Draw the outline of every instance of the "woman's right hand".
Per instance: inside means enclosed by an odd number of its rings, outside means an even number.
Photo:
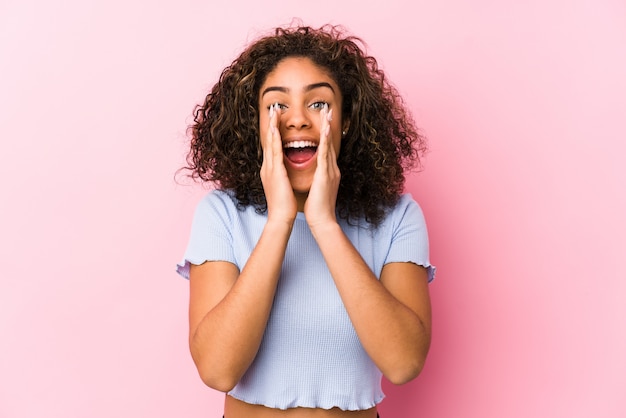
[[[297,203],[283,160],[282,140],[279,131],[277,109],[272,107],[267,129],[261,129],[263,159],[260,174],[267,201],[268,219],[253,250],[241,269],[230,261],[212,261],[190,266],[190,302],[189,313],[190,335],[190,348],[194,362],[204,382],[210,387],[228,393],[240,380],[256,356],[264,334],[273,303],[289,239],[297,212]]]
[[[280,111],[277,104],[270,106],[269,115],[269,125],[267,131],[266,137],[262,138],[263,158],[260,174],[266,198],[268,210],[268,220],[286,222],[292,225],[297,213],[297,203],[284,163],[283,146],[279,126]]]

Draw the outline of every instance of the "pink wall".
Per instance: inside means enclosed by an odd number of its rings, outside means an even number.
[[[186,348],[186,282],[173,273],[186,241],[192,210],[203,189],[174,184],[173,173],[183,162],[186,125],[193,107],[223,68],[256,32],[300,16],[308,23],[340,22],[364,38],[407,100],[432,145],[424,173],[411,176],[408,188],[422,204],[430,226],[433,260],[440,269],[432,288],[435,334],[428,366],[417,380],[400,388],[386,385],[388,397],[381,407],[384,418],[618,417],[626,415],[626,266],[626,164],[622,162],[626,146],[626,4],[620,0],[485,1],[446,0],[437,2],[389,0],[382,3],[321,1],[315,3],[232,1],[214,7],[210,1],[1,1],[0,6],[0,178],[2,194],[0,240],[3,271],[0,286],[0,418],[63,417],[216,417],[221,415],[221,395],[201,385]]]

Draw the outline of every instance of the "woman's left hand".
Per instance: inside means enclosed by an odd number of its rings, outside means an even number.
[[[331,138],[332,133],[330,127],[330,123],[332,119],[332,111],[325,107],[320,113],[320,140],[317,151],[317,166],[313,178],[311,186],[304,208],[305,217],[311,229],[317,226],[328,223],[337,223],[335,209],[337,196],[341,175],[337,163],[337,154],[333,146]]]

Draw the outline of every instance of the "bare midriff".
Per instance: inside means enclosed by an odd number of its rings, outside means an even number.
[[[260,405],[255,405],[244,402],[227,395],[225,400],[224,415],[225,418],[319,418],[376,418],[377,412],[375,407],[366,410],[350,411],[344,411],[338,408],[327,409],[313,408],[292,408],[284,410],[270,408]]]

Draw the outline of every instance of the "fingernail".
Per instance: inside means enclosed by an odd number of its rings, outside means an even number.
[[[273,115],[274,111],[274,105],[272,104],[269,109],[269,118],[271,119]]]
[[[328,110],[327,119],[329,122],[332,121],[332,108],[329,112]]]

